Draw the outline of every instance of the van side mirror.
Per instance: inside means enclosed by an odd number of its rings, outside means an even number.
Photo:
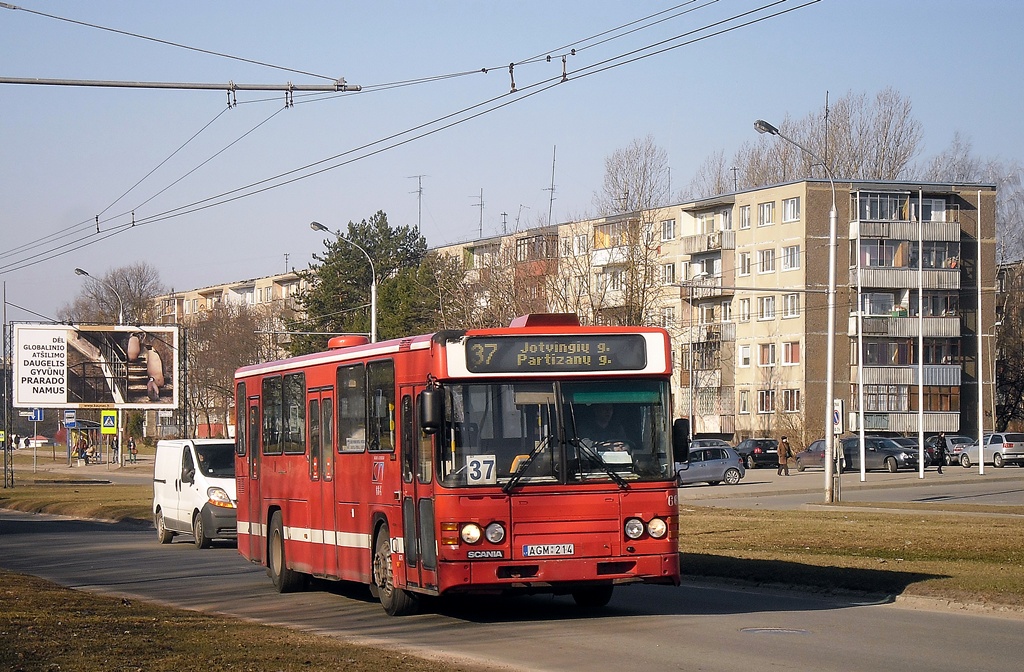
[[[191,468],[183,472],[181,481],[190,485],[194,483],[195,479],[195,468]]]
[[[687,462],[689,453],[689,420],[684,418],[679,418],[674,420],[672,428],[672,442],[675,462]]]
[[[439,432],[443,422],[444,414],[443,394],[440,388],[430,387],[421,392],[418,399],[419,428],[427,435]]]

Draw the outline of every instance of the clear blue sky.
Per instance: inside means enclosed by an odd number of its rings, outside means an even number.
[[[0,77],[220,83],[324,83],[321,74],[368,87],[361,95],[296,97],[294,107],[283,109],[283,93],[238,92],[238,106],[226,111],[225,93],[0,85],[0,279],[6,283],[6,300],[50,317],[81,288],[74,266],[98,276],[117,266],[144,260],[158,269],[167,287],[185,289],[282,272],[288,267],[305,268],[323,243],[307,222],[315,219],[335,229],[383,210],[394,225],[417,223],[417,175],[422,175],[422,231],[431,246],[479,237],[481,188],[484,236],[501,232],[504,211],[508,230],[547,223],[553,150],[556,146],[554,222],[585,215],[601,182],[604,157],[648,133],[670,154],[673,188],[683,187],[706,156],[720,149],[728,156],[754,135],[752,120],[802,116],[848,91],[873,93],[890,85],[912,100],[926,140],[922,160],[946,147],[956,130],[971,138],[977,156],[1024,160],[1024,87],[1022,83],[1024,3],[1017,0],[824,0],[768,20],[596,73],[594,64],[769,4],[750,0],[703,0],[678,7],[694,11],[614,40],[579,43],[577,54],[567,56],[569,81],[542,92],[537,84],[561,75],[561,56],[570,45],[680,4],[669,2],[554,1],[496,2],[268,2],[263,0],[159,3],[96,0],[86,3],[25,0],[12,3],[26,9],[310,73],[286,72],[8,9],[0,9]],[[424,137],[316,175],[244,198],[159,222],[148,218],[331,158],[321,168],[365,154],[361,147],[490,100],[511,104]],[[553,60],[520,64],[514,72],[519,94],[509,96],[508,64],[549,53]],[[400,88],[382,85],[462,72],[474,73]],[[43,237],[53,234],[70,253],[54,257]],[[148,223],[99,240],[132,219]],[[803,4],[786,0],[749,18]],[[8,320],[37,319],[8,305]],[[89,223],[102,212],[101,237]]]

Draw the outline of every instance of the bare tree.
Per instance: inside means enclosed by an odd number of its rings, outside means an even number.
[[[687,188],[682,195],[682,200],[690,200],[717,195],[734,191],[737,186],[734,172],[725,158],[724,150],[719,150],[709,156],[702,162]]]
[[[72,302],[61,307],[58,312],[58,319],[75,322],[105,322],[116,324],[123,304],[124,321],[128,324],[148,324],[155,319],[156,308],[154,298],[166,292],[157,269],[145,262],[138,262],[115,268],[100,276],[85,276],[81,289]]]
[[[653,136],[648,135],[643,138],[636,139],[626,148],[617,149],[605,159],[605,171],[602,189],[595,194],[594,205],[599,216],[608,216],[622,213],[641,212],[666,204],[670,197],[668,153],[655,143]]]

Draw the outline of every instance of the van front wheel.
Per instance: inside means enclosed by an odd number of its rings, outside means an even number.
[[[211,546],[212,539],[205,534],[205,527],[201,513],[197,512],[194,517],[193,524],[193,533],[195,546],[199,549],[205,549]]]

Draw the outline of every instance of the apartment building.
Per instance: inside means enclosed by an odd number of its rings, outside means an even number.
[[[992,427],[993,372],[990,338],[995,318],[995,187],[989,185],[801,180],[635,213],[566,224],[440,248],[442,252],[463,254],[475,279],[529,262],[533,296],[548,310],[576,312],[589,323],[641,322],[667,327],[676,342],[674,412],[677,417],[693,417],[693,434],[730,439],[786,434],[799,445],[820,437],[825,430],[827,397],[829,212],[834,198],[838,216],[833,393],[843,431],[856,431],[862,418],[867,431],[901,433],[976,432],[980,416]],[[523,249],[529,254],[503,255],[501,251]],[[523,242],[544,238],[544,246]]]

